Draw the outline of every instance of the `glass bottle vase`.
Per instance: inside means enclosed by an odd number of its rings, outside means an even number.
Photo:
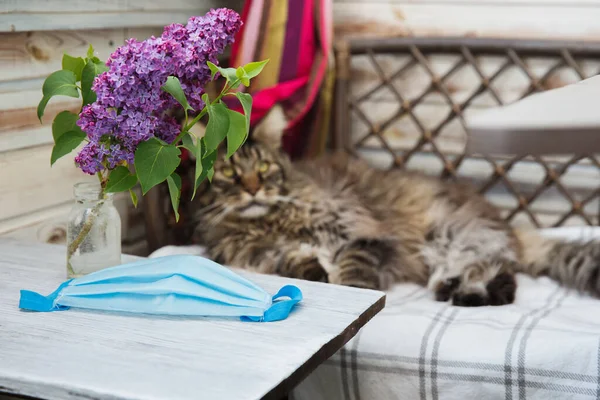
[[[109,267],[121,264],[121,221],[120,216],[113,203],[113,193],[103,194],[100,185],[86,182],[74,185],[74,192],[75,202],[69,214],[67,229],[67,278],[75,278]]]

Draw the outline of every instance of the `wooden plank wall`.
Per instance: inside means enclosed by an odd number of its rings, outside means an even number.
[[[239,7],[239,2],[207,0],[27,0],[0,0],[0,235],[47,242],[65,242],[66,215],[71,205],[73,184],[88,178],[72,165],[72,156],[63,158],[51,168],[49,162],[52,144],[51,123],[56,113],[66,108],[77,108],[78,101],[65,97],[53,99],[46,110],[43,126],[36,118],[36,108],[41,96],[41,85],[48,74],[60,68],[63,53],[74,55],[84,55],[90,43],[96,48],[99,58],[104,59],[129,37],[141,39],[160,34],[164,25],[176,22],[185,22],[191,15],[202,15],[212,7],[221,6]],[[143,221],[140,210],[132,209],[128,197],[118,197],[116,203],[122,217],[124,248],[128,253],[145,254],[145,246]]]
[[[596,40],[600,35],[600,26],[597,22],[600,15],[600,0],[334,0],[335,33],[337,37],[346,36],[457,36],[494,37]]]
[[[339,0],[334,0],[335,38],[401,36],[443,36],[600,41],[600,0]],[[361,109],[375,125],[383,122],[396,112],[399,106],[392,91],[387,88],[379,91],[361,105]],[[579,199],[600,183],[600,172],[594,167],[582,165],[571,168],[562,181]],[[492,84],[504,102],[514,101],[528,89],[529,81],[522,71],[515,67],[505,72]],[[356,98],[378,84],[380,80],[368,57],[358,56],[352,60],[352,97]],[[411,148],[420,137],[420,132],[409,117],[402,117],[382,133],[393,148]],[[394,87],[407,99],[417,98],[431,82],[427,71],[417,65],[392,83]],[[434,127],[448,115],[451,108],[440,93],[432,93],[413,111],[430,128]],[[474,69],[467,67],[452,75],[446,83],[453,100],[458,103],[465,100],[475,91],[480,81]],[[520,162],[510,174],[517,187],[525,193],[544,180],[545,171],[540,165],[532,162]],[[550,191],[533,205],[545,225],[556,221],[558,214],[569,210],[569,204],[559,192]],[[457,120],[443,130],[436,143],[443,154],[452,155],[462,153],[466,139],[465,131]],[[492,174],[492,167],[483,160],[469,159],[461,166],[460,174],[477,182]],[[439,158],[424,152],[417,154],[407,166],[437,175],[444,166]],[[363,153],[370,161],[383,167],[393,162],[388,153],[381,150],[381,143],[377,140],[367,141],[368,150]],[[489,195],[490,200],[502,207],[515,207],[518,200],[499,184]],[[549,89],[577,81],[578,77],[572,70],[560,69],[545,84]],[[388,77],[408,61],[407,57],[377,56],[377,60]],[[452,56],[435,56],[430,59],[432,69],[440,76],[450,69],[458,57]],[[479,67],[488,77],[494,73],[504,59],[499,57],[479,58]],[[360,140],[368,131],[368,127],[353,112],[350,134],[353,140]],[[536,76],[542,76],[551,66],[550,59],[527,59],[527,64]],[[490,94],[477,97],[468,113],[475,113],[497,104]],[[585,73],[591,75],[600,71],[600,63],[587,61],[580,64]],[[597,218],[598,201],[589,204],[586,210],[590,216]],[[522,214],[515,222],[528,224],[528,219]],[[582,224],[580,219],[572,219],[567,224]]]

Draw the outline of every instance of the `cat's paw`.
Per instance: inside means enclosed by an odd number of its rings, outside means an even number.
[[[312,281],[329,282],[329,280],[327,272],[320,262],[318,257],[312,255],[312,254],[300,251],[295,251],[289,253],[281,259],[277,267],[277,273],[282,276],[287,277]]]
[[[447,277],[438,276],[442,274],[433,275],[427,286],[434,292],[435,300],[445,302],[450,300],[453,305],[465,307],[496,306],[510,304],[514,302],[517,285],[512,264],[503,260],[494,260],[490,262],[479,262],[465,267],[460,275]]]
[[[456,306],[465,307],[477,307],[489,305],[488,298],[486,294],[479,292],[469,292],[465,293],[461,292],[456,292],[452,297],[452,305]]]
[[[514,302],[517,285],[515,275],[509,272],[504,272],[499,274],[486,285],[486,289],[488,293],[489,304],[493,306],[511,304]]]
[[[488,305],[488,296],[486,292],[480,290],[476,287],[470,287],[464,284],[461,277],[456,277],[448,278],[435,284],[433,288],[436,301],[445,302],[450,300],[454,306],[473,307]]]
[[[454,278],[449,278],[439,282],[435,285],[434,289],[435,299],[436,301],[445,302],[449,300],[453,295],[456,290],[460,284],[460,277],[452,277]]]
[[[452,304],[456,306],[468,307],[491,306],[500,306],[510,304],[514,302],[517,285],[514,274],[510,272],[501,272],[484,285],[486,287],[481,287],[481,281],[478,285],[470,284],[462,285],[456,290],[452,296]]]
[[[328,275],[326,271],[319,262],[317,258],[313,258],[315,259],[308,260],[301,266],[299,267],[298,272],[300,274],[300,278],[305,280],[328,283]]]
[[[366,289],[381,290],[385,290],[389,284],[386,279],[385,274],[385,268],[395,256],[396,252],[394,244],[391,240],[383,238],[358,238],[350,241],[339,247],[337,251],[333,254],[332,261],[333,267],[330,272],[330,282],[342,285]]]
[[[329,277],[331,283],[364,289],[381,290],[382,288],[379,275],[375,269],[366,265],[355,265],[337,269],[331,273]]]

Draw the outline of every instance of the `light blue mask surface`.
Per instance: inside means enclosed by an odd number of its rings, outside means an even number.
[[[288,285],[281,288],[273,297],[256,285],[225,267],[205,258],[189,255],[176,255],[142,260],[98,271],[82,277],[66,281],[48,296],[21,289],[19,308],[43,312],[65,310],[71,307],[98,310],[167,315],[194,316],[239,317],[246,321],[275,321],[287,318],[293,306],[302,300],[302,293],[296,286]],[[290,298],[284,300],[274,301],[280,298]]]

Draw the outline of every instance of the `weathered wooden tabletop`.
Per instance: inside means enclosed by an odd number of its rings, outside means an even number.
[[[252,323],[231,319],[157,317],[95,312],[73,309],[61,312],[39,313],[20,311],[18,305],[20,288],[48,294],[65,280],[65,247],[0,240],[0,392],[49,399],[253,399],[282,397],[319,365],[341,348],[372,317],[384,307],[385,297],[382,292],[363,290],[327,284],[293,280],[239,272],[271,293],[290,282],[301,288],[304,298],[286,320],[270,323]]]

